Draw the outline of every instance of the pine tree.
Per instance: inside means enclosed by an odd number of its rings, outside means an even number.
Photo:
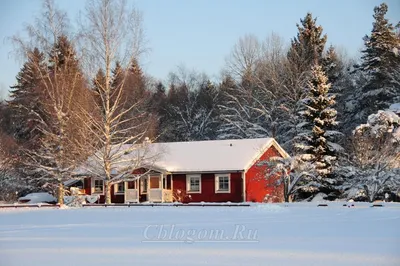
[[[322,35],[323,30],[322,26],[317,26],[316,21],[318,20],[313,18],[311,13],[307,13],[306,17],[300,20],[301,25],[297,24],[298,32],[297,36],[291,42],[291,46],[288,52],[287,56],[289,60],[293,65],[299,72],[309,71],[310,67],[317,63],[320,63],[323,53],[327,39],[327,35]]]
[[[303,123],[300,124],[301,132],[298,136],[299,141],[296,146],[301,160],[314,164],[318,176],[322,179],[329,176],[337,159],[337,155],[341,148],[335,141],[335,137],[341,133],[334,130],[337,125],[336,117],[337,113],[333,106],[335,103],[335,96],[329,95],[330,84],[321,66],[317,65],[312,68],[312,76],[308,84],[308,96],[304,101],[305,109],[302,113]]]
[[[130,70],[129,77],[127,81],[132,91],[130,93],[132,98],[133,95],[133,100],[136,99],[136,101],[141,100],[148,97],[149,95],[147,91],[145,77],[141,68],[138,61],[135,58],[132,63],[129,70]]]
[[[11,99],[8,103],[11,111],[12,123],[12,131],[17,141],[28,147],[34,144],[35,140],[41,135],[37,127],[39,122],[36,119],[36,115],[43,116],[43,100],[41,92],[42,79],[45,74],[46,76],[46,67],[44,54],[40,52],[36,47],[32,51],[28,52],[28,59],[21,69],[16,78],[17,84],[11,87],[10,97]]]
[[[338,56],[334,47],[330,46],[323,57],[321,61],[321,65],[328,79],[329,83],[331,83],[331,90],[330,88],[331,93],[339,93],[341,89],[340,87],[336,86],[337,84],[341,79],[343,75],[343,70],[344,66],[343,63]]]
[[[311,67],[316,64],[321,64],[323,53],[327,39],[327,35],[323,33],[323,27],[317,24],[317,19],[312,17],[312,13],[307,13],[304,19],[300,19],[301,24],[297,24],[298,32],[296,37],[291,41],[291,45],[287,54],[287,62],[285,66],[285,74],[281,76],[284,81],[284,86],[285,93],[282,105],[284,112],[284,116],[280,119],[283,121],[280,126],[283,130],[285,148],[290,152],[295,152],[295,143],[294,139],[298,132],[297,126],[301,121],[299,114],[303,106],[302,102],[307,93],[306,87],[311,75]]]
[[[77,71],[79,67],[78,62],[76,58],[76,53],[71,43],[65,35],[60,35],[57,39],[56,43],[55,43],[53,48],[50,53],[49,58],[49,70],[53,72],[58,71],[68,71],[72,72]]]
[[[151,96],[149,103],[149,109],[155,119],[156,119],[155,124],[155,130],[154,134],[160,141],[164,140],[163,136],[164,136],[165,131],[168,127],[169,123],[167,119],[168,115],[167,110],[167,104],[168,104],[167,100],[166,89],[162,82],[158,82],[155,86],[155,90]]]
[[[122,102],[126,103],[126,94],[124,89],[126,88],[125,84],[126,80],[125,77],[126,73],[124,69],[122,67],[119,61],[117,61],[114,68],[112,69],[111,74],[112,72],[111,83],[111,89],[110,102],[112,106],[117,100],[117,98],[121,98]],[[121,104],[120,108],[124,108]]]
[[[335,96],[336,103],[335,108],[338,114],[338,120],[341,121],[338,127],[338,131],[348,133],[354,129],[354,127],[350,126],[354,121],[354,117],[348,116],[347,113],[347,109],[349,106],[347,101],[349,96],[354,93],[354,84],[358,84],[358,82],[352,82],[350,70],[349,72],[346,68],[350,67],[350,62],[346,62],[343,58],[338,55],[335,48],[332,46],[330,46],[323,57],[321,65],[326,75],[331,86],[329,93]]]
[[[159,117],[163,117],[165,114],[166,102],[167,100],[166,89],[162,82],[158,82],[156,85],[155,91],[152,95],[150,104],[152,112],[156,113]]]
[[[102,101],[101,96],[102,96],[101,92],[101,88],[102,88],[105,86],[106,78],[102,69],[99,69],[96,74],[92,81],[92,89],[94,97],[95,102],[99,111],[104,112],[101,107],[102,103]]]
[[[215,138],[218,112],[217,102],[218,98],[218,91],[215,85],[208,79],[206,75],[197,73],[193,71],[189,72],[186,68],[181,68],[178,73],[171,73],[170,76],[171,81],[167,96],[167,101],[164,110],[165,114],[162,122],[165,126],[160,129],[162,133],[161,139],[164,141],[186,141],[207,140]]]
[[[374,8],[374,22],[371,34],[364,37],[364,42],[365,48],[362,52],[362,65],[359,67],[367,78],[367,83],[361,89],[363,94],[360,99],[359,106],[361,113],[360,117],[363,122],[367,116],[380,110],[384,110],[400,96],[400,78],[398,77],[400,65],[400,57],[397,52],[400,48],[400,39],[396,34],[395,27],[385,17],[389,7],[383,2],[381,5]]]
[[[211,140],[216,139],[218,127],[219,110],[217,105],[219,97],[219,93],[215,85],[209,80],[208,80],[202,84],[199,89],[197,99],[198,105],[197,110],[197,119],[198,123],[197,127],[199,140]]]

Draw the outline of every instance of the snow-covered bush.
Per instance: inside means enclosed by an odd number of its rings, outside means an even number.
[[[355,198],[364,196],[371,202],[375,200],[377,196],[385,191],[391,192],[395,194],[400,185],[400,117],[392,110],[386,110],[373,114],[368,117],[368,122],[357,127],[353,132],[352,149],[349,165],[341,169],[346,181],[343,187],[345,194],[348,198]]]
[[[173,202],[179,202],[186,203],[191,201],[191,195],[187,194],[186,192],[179,189],[175,191],[174,190],[173,197]]]
[[[267,180],[271,179],[275,179],[275,183],[274,181],[273,184],[275,188],[283,186],[283,193],[285,202],[289,202],[290,198],[294,194],[300,189],[305,190],[309,190],[313,188],[312,184],[317,183],[315,182],[316,174],[315,169],[312,165],[301,160],[297,157],[290,157],[286,158],[276,157],[272,157],[268,163],[269,168],[264,176]]]
[[[64,203],[69,207],[82,207],[83,204],[86,204],[86,196],[84,195],[73,195],[71,196],[64,196]]]

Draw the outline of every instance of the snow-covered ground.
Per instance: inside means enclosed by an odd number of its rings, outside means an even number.
[[[97,207],[74,209],[0,209],[0,266],[71,265],[215,265],[291,265],[400,265],[400,204],[389,204],[380,208],[372,208],[367,204],[359,204],[355,203],[356,207],[343,207],[339,204],[327,207],[316,207],[315,203],[308,204],[274,205],[260,205],[249,207]]]

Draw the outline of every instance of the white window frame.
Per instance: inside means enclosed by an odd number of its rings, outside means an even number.
[[[162,175],[160,174],[155,174],[151,175],[148,175],[148,189],[159,190],[157,189],[162,189]],[[158,184],[159,182],[158,188],[151,188],[151,178],[154,177],[152,178],[157,177],[158,179]]]
[[[186,175],[186,193],[191,194],[201,194],[202,192],[202,182],[201,175],[199,174],[195,175]],[[198,178],[199,180],[199,191],[191,191],[190,188],[190,182],[192,178]]]
[[[126,185],[125,182],[119,182],[121,183],[114,184],[114,190],[115,194],[122,195],[124,194],[126,189]],[[121,185],[122,183],[124,190],[122,191],[119,190],[119,185]]]
[[[231,193],[231,175],[229,174],[217,174],[219,175],[215,175],[215,193]],[[219,184],[220,180],[218,180],[222,177],[227,177],[228,179],[228,190],[220,190],[219,188]]]
[[[92,185],[91,183],[92,187],[91,185],[92,194],[100,195],[104,195],[105,187],[104,180],[100,179],[92,178]],[[102,181],[103,185],[102,186],[102,192],[96,192],[95,187],[95,181]]]

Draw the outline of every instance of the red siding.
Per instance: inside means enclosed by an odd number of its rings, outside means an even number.
[[[215,174],[201,174],[201,193],[190,193],[190,194],[186,192],[186,174],[173,175],[173,194],[176,200],[184,202],[228,202],[226,201],[235,202],[242,202],[243,200],[242,189],[243,185],[241,175],[241,173],[231,173],[230,183],[231,189],[230,193],[215,193]]]
[[[114,185],[112,185],[111,188],[111,202],[114,203],[124,203],[124,195],[122,194],[115,195],[114,190]],[[84,186],[85,192],[87,195],[91,195],[91,178],[85,178],[84,181]],[[104,195],[100,195],[99,203],[105,203],[105,197]]]
[[[257,165],[258,162],[268,160],[273,157],[281,156],[274,146],[272,146],[254,163],[246,173],[246,201],[251,202],[263,202],[266,195],[269,194],[270,201],[275,202],[283,202],[283,187],[276,187],[275,183],[277,179],[271,178],[268,180],[265,179],[265,173],[268,169],[266,165],[264,164]]]
[[[192,193],[190,194],[186,192],[186,174],[174,174],[172,179],[173,195],[175,201],[188,202],[228,202],[243,202],[243,182],[241,172],[238,173],[230,173],[231,177],[230,181],[231,189],[230,193],[215,193],[215,174],[201,174],[201,193]],[[283,201],[283,186],[276,187],[275,183],[276,179],[272,178],[265,180],[265,173],[268,169],[266,165],[264,164],[257,165],[258,162],[270,159],[271,157],[280,156],[279,152],[273,147],[271,147],[251,166],[245,174],[246,182],[246,201],[251,202],[263,202],[266,195],[269,195],[269,201],[275,202],[279,202]],[[114,195],[114,185],[111,188],[112,203],[124,203],[124,195]],[[88,178],[84,180],[85,190],[87,194],[91,194],[90,185],[90,179]],[[100,196],[100,202],[104,203],[104,196]]]
[[[87,195],[91,195],[91,179],[89,178],[84,178],[84,186],[85,192]]]

